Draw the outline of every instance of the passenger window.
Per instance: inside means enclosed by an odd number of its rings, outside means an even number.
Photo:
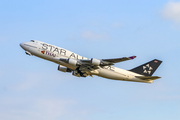
[[[33,40],[31,40],[31,42],[36,42]]]

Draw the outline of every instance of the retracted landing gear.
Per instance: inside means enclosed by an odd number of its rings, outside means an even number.
[[[79,70],[79,66],[77,69],[73,71],[72,75],[79,77],[87,77],[89,75],[85,72],[83,72]]]
[[[81,71],[75,70],[74,70],[72,74],[73,75],[79,77],[87,77],[89,75],[86,73],[82,73]]]

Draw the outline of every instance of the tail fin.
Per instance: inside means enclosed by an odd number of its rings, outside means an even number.
[[[128,70],[142,75],[148,76],[152,76],[152,75],[156,70],[162,62],[162,61],[155,59],[151,61],[137,67],[130,70]]]

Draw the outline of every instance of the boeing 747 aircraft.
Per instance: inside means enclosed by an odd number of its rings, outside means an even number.
[[[131,81],[135,82],[152,83],[154,82],[152,81],[161,77],[156,76],[152,76],[153,74],[162,62],[162,61],[155,59],[151,61],[137,67],[130,70],[125,70],[112,66],[115,62],[116,63],[134,59],[136,56],[118,58],[110,59],[97,59],[93,58],[89,59],[76,54],[72,52],[65,49],[36,40],[30,40],[32,41],[21,43],[20,46],[26,51],[24,52],[28,55],[33,55],[58,64],[58,70],[62,72],[67,72],[71,73],[72,71],[72,75],[79,77],[84,77],[96,75],[102,77],[115,80]]]

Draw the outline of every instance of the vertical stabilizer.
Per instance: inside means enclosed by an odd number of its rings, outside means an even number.
[[[151,61],[137,67],[130,70],[128,70],[142,75],[148,76],[152,76],[152,75],[156,70],[162,62],[162,61],[155,59]]]

